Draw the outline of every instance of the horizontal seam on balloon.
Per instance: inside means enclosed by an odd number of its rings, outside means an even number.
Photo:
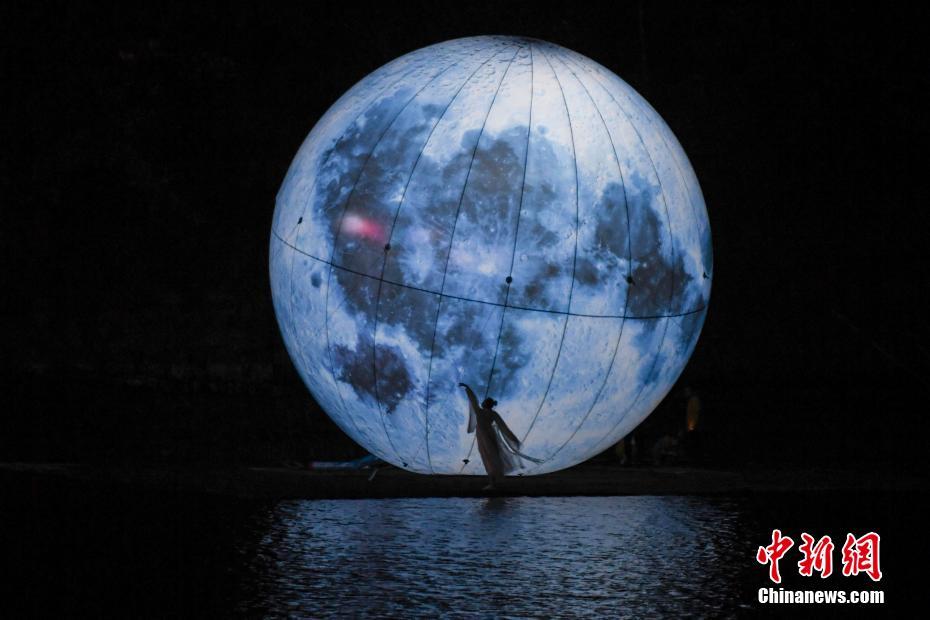
[[[309,253],[284,240],[278,233],[274,232],[274,237],[280,242],[286,245],[296,252],[333,268],[398,287],[438,296],[442,298],[501,307],[506,307],[503,303],[468,298],[435,291],[411,285],[382,278],[333,263]],[[507,309],[521,310],[583,318],[648,320],[686,316],[704,311],[706,306],[679,313],[650,315],[603,315],[579,313],[571,313],[565,311],[541,308],[533,308],[506,304]]]

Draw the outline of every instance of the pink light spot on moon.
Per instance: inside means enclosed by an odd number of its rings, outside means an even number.
[[[352,236],[368,240],[381,242],[385,239],[383,227],[375,221],[352,214],[345,215],[342,228],[343,232]]]

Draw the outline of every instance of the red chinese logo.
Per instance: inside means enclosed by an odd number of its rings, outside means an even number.
[[[775,583],[781,583],[781,578],[778,562],[793,545],[794,541],[789,537],[782,537],[780,530],[774,529],[772,535],[772,543],[766,547],[759,547],[756,558],[761,565],[770,564],[769,571],[770,579]]]
[[[882,579],[880,564],[880,536],[874,532],[870,532],[858,538],[849,532],[842,548],[842,576],[853,576],[863,573],[876,582]],[[828,578],[833,572],[833,553],[835,546],[830,536],[823,536],[819,540],[804,531],[801,535],[802,543],[797,547],[803,558],[797,563],[800,576],[811,577],[816,570],[822,578]],[[794,539],[783,535],[780,529],[773,529],[771,545],[759,547],[756,556],[757,562],[763,565],[769,565],[769,579],[775,583],[781,583],[779,562],[794,544]]]
[[[825,578],[831,575],[833,571],[832,556],[834,545],[830,536],[824,536],[814,544],[814,537],[806,533],[802,533],[801,536],[803,541],[799,548],[804,557],[798,562],[799,572],[802,576],[811,576],[816,569],[820,574],[821,578]]]
[[[850,532],[842,549],[842,557],[843,565],[842,572],[844,576],[856,575],[863,571],[874,581],[879,581],[882,576],[879,563],[879,550],[880,536],[876,533],[871,532],[857,539]]]

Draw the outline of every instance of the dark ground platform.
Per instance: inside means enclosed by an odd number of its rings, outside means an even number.
[[[723,470],[676,467],[623,467],[600,464],[583,464],[563,471],[537,476],[509,476],[493,491],[484,491],[488,479],[480,476],[419,475],[388,466],[376,470],[332,471],[263,467],[219,469],[176,468],[155,466],[111,467],[71,464],[0,463],[0,485],[21,485],[30,481],[34,489],[71,483],[79,485],[125,487],[224,496],[234,498],[269,500],[302,498],[309,499],[421,497],[477,497],[491,495],[524,496],[695,495],[737,495],[756,492],[883,491],[895,492],[924,491],[928,489],[927,480],[921,476],[864,469],[858,471],[814,468]]]

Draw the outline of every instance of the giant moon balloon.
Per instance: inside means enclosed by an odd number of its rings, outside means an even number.
[[[707,310],[712,272],[711,236],[705,204],[692,167],[669,127],[641,96],[609,70],[576,52],[532,38],[489,36],[453,40],[414,51],[378,69],[356,84],[324,114],[301,146],[278,193],[270,249],[270,276],[276,314],[288,352],[312,395],[344,432],[379,458],[415,472],[445,474],[484,474],[473,435],[467,433],[467,402],[459,381],[499,401],[498,410],[523,443],[523,452],[540,460],[519,473],[544,473],[574,465],[606,449],[637,426],[672,388],[693,350]]]

